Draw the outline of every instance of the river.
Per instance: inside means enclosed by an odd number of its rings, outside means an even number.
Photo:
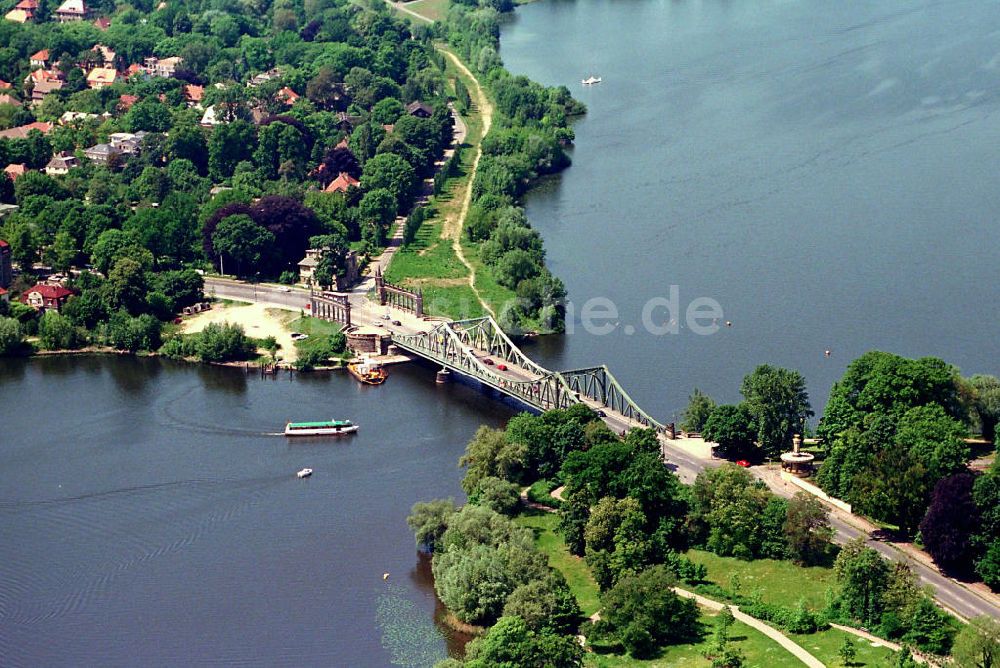
[[[182,364],[155,359],[82,356],[0,362],[0,649],[3,666],[172,666],[203,662],[246,665],[343,666],[429,665],[447,655],[444,635],[434,622],[435,600],[426,565],[419,560],[405,517],[414,501],[461,495],[457,459],[479,424],[502,424],[511,409],[461,384],[434,386],[432,369],[394,367],[385,386],[363,387],[344,374],[306,374],[265,380],[238,370]],[[276,434],[288,419],[325,419],[352,418],[362,426],[358,434],[340,439],[288,439]],[[310,479],[297,480],[294,473],[307,465],[316,471]]]
[[[758,364],[771,362],[804,373],[816,413],[821,413],[831,386],[852,359],[873,348],[909,356],[936,355],[970,373],[999,373],[1000,339],[992,334],[1000,305],[1000,284],[996,279],[997,212],[1000,207],[1000,114],[1000,2],[985,0],[956,1],[826,2],[819,0],[553,0],[521,6],[502,33],[501,54],[508,69],[548,85],[566,85],[590,110],[577,124],[573,167],[528,195],[527,215],[545,239],[550,269],[565,281],[576,315],[574,334],[542,342],[533,353],[551,368],[578,368],[607,363],[635,400],[659,418],[677,418],[695,386],[724,401],[737,401],[740,379]],[[679,287],[678,334],[653,335],[641,324],[642,307],[652,299],[668,297],[671,284]],[[618,308],[617,328],[608,335],[589,335],[580,325],[581,306],[594,297],[608,298]],[[698,296],[716,300],[724,312],[715,335],[697,335],[685,326],[684,309]],[[600,74],[603,83],[585,88],[580,79]],[[654,326],[670,320],[661,309],[652,312]]]
[[[573,166],[528,196],[528,215],[546,239],[551,269],[566,281],[576,314],[571,335],[541,340],[527,350],[557,369],[607,363],[636,400],[660,417],[675,417],[695,385],[722,400],[735,400],[741,376],[764,361],[803,371],[818,411],[847,362],[870,348],[944,357],[967,373],[997,371],[995,250],[1000,123],[995,113],[1000,85],[1000,15],[998,2],[916,3],[616,0],[547,1],[521,7],[503,33],[502,52],[509,69],[548,84],[567,84],[590,110],[578,124]],[[464,385],[434,386],[432,369],[396,367],[383,387],[366,388],[337,373],[261,379],[236,370],[185,365],[156,359],[71,357],[0,361],[0,665],[13,666],[240,664],[368,666],[427,665],[446,654],[446,635],[434,624],[435,598],[404,519],[413,501],[460,494],[458,457],[479,423],[502,424],[513,411]],[[360,422],[360,433],[344,440],[300,443],[274,435],[287,420],[344,417]],[[678,285],[679,334],[647,334],[639,316],[648,300],[667,296]],[[683,310],[696,297],[714,298],[725,312],[715,335],[697,335],[684,323]],[[580,320],[583,304],[604,296],[619,308],[613,334],[587,334]],[[593,72],[605,81],[586,90],[577,82]],[[293,477],[305,465],[317,471],[308,481]]]

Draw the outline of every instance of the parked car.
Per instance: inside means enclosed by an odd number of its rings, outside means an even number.
[[[607,416],[606,412],[602,410],[598,410],[597,412],[597,416],[602,418]]]
[[[291,292],[291,288],[287,286],[282,286],[277,289],[281,292]]]
[[[182,323],[182,318],[180,317],[176,317],[173,321],[174,324],[178,324],[178,325]]]
[[[397,320],[393,320],[392,319],[391,324],[395,326],[400,326],[402,325],[401,321]]]
[[[748,468],[751,466],[750,462],[747,460],[737,460],[736,464],[741,467]]]

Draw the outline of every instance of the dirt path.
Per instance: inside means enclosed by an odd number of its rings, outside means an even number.
[[[390,2],[388,3],[396,9],[429,24],[433,23],[433,20],[408,8],[401,2]]]
[[[444,222],[442,230],[442,238],[451,239],[453,249],[459,260],[469,271],[468,284],[485,311],[494,317],[497,315],[481,296],[475,284],[476,270],[466,258],[461,245],[461,235],[471,202],[472,186],[482,154],[481,143],[478,142],[462,199],[461,209],[456,217],[449,217]],[[492,123],[493,107],[472,72],[450,50],[438,49],[473,83],[470,93],[479,111],[482,121],[482,131],[480,140],[488,134]]]

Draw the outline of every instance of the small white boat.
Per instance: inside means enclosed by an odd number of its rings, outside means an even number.
[[[303,468],[296,473],[297,478],[301,479],[306,478],[312,475],[314,469],[308,468]]]
[[[591,76],[587,78],[580,81],[584,85],[591,85],[598,84],[602,82],[602,78],[595,76]]]

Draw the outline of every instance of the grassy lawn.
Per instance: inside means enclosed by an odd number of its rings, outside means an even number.
[[[705,630],[705,637],[700,643],[665,647],[660,657],[648,660],[638,660],[622,654],[612,654],[588,653],[585,658],[585,665],[594,668],[624,668],[629,667],[652,668],[708,668],[712,663],[703,656],[711,642],[711,630],[714,624],[714,613],[702,609],[701,621]],[[745,668],[801,668],[801,662],[770,639],[740,622],[735,622],[731,628],[731,643],[745,655]]]
[[[308,334],[309,338],[295,342],[296,349],[301,353],[325,346],[327,341],[327,337],[340,331],[342,327],[341,323],[332,322],[308,316],[302,316],[286,323],[286,327],[291,331]]]
[[[822,609],[825,605],[826,590],[835,586],[835,577],[832,568],[816,567],[801,567],[787,561],[766,560],[744,561],[729,557],[721,557],[709,552],[691,549],[686,555],[697,563],[704,564],[708,570],[708,579],[726,589],[731,591],[731,579],[734,574],[739,577],[741,593],[748,596],[760,588],[764,602],[793,607],[804,597],[808,607],[814,610]]]
[[[417,0],[405,3],[405,7],[410,10],[422,15],[433,21],[441,20],[445,18],[450,4],[450,0]]]
[[[523,514],[516,519],[517,524],[534,528],[538,548],[549,557],[549,564],[564,575],[585,616],[590,616],[600,608],[599,589],[583,559],[569,553],[562,536],[555,529],[559,522],[559,515],[552,513],[537,512],[533,514]]]
[[[423,222],[410,246],[402,247],[394,256],[385,277],[389,282],[405,284],[413,279],[446,279],[465,278],[468,272],[458,259],[450,243],[441,239],[442,222],[439,217]]]
[[[425,283],[423,287],[425,311],[432,315],[444,316],[453,319],[462,319],[480,317],[484,314],[482,307],[472,290],[468,285],[441,286]]]
[[[463,237],[462,246],[466,258],[475,269],[476,273],[476,287],[482,297],[498,315],[502,311],[505,304],[516,299],[516,293],[498,284],[495,280],[491,269],[484,264],[480,258],[478,245],[468,241],[466,237]]]
[[[833,628],[813,634],[791,636],[793,640],[804,648],[825,664],[829,666],[839,665],[839,650],[845,638],[850,637],[854,642],[856,650],[854,665],[859,668],[866,666],[886,666],[891,665],[896,653],[884,646],[873,647],[871,642]]]
[[[583,559],[570,554],[561,535],[556,530],[559,520],[557,513],[529,512],[518,516],[515,521],[534,530],[538,549],[548,556],[550,565],[562,573],[585,615],[590,616],[600,608],[599,589]],[[597,668],[612,668],[636,666],[653,668],[682,667],[703,668],[712,664],[703,656],[711,640],[710,633],[713,623],[714,612],[703,609],[701,619],[705,629],[705,636],[701,643],[666,647],[660,657],[650,660],[638,660],[619,653],[602,653],[598,651],[586,655],[585,665]],[[797,668],[802,665],[796,658],[766,636],[736,621],[731,630],[732,643],[745,655],[747,668]],[[822,642],[832,643],[834,657],[842,639],[836,638],[823,638]],[[859,661],[865,656],[859,643],[858,651]]]

